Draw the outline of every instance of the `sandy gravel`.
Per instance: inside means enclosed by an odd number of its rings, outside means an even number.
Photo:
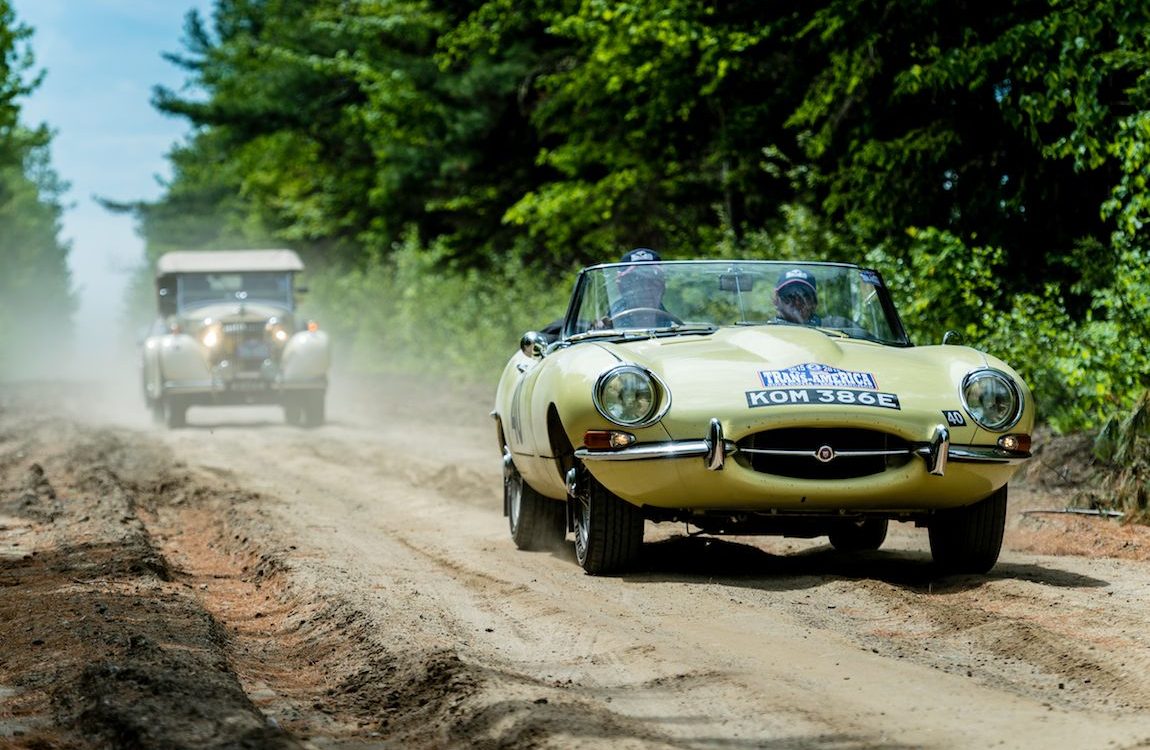
[[[882,551],[852,556],[834,552],[820,540],[688,537],[680,527],[649,525],[641,568],[621,577],[586,577],[575,563],[571,543],[552,553],[517,552],[502,517],[500,468],[488,393],[422,382],[347,380],[334,383],[329,424],[313,431],[287,427],[276,409],[191,409],[189,429],[170,431],[152,427],[130,389],[93,385],[0,387],[0,745],[16,747],[452,747],[791,748],[1150,748],[1150,533],[1104,520],[1021,511],[1062,508],[1069,494],[1059,457],[1045,455],[1013,489],[1007,550],[988,577],[935,577],[924,531],[897,524]]]

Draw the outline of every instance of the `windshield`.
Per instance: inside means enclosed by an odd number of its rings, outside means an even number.
[[[177,308],[181,310],[214,302],[229,301],[271,303],[291,309],[292,299],[292,274],[288,272],[241,272],[182,274],[176,280]]]
[[[686,331],[719,326],[788,325],[815,327],[831,335],[902,345],[909,344],[879,273],[849,265],[763,261],[677,261],[653,263],[608,264],[585,269],[579,278],[564,329],[564,337],[646,331]]]

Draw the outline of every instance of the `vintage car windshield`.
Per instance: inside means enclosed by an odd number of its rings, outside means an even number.
[[[767,325],[799,325],[817,328],[830,335],[870,340],[893,345],[909,344],[879,273],[849,265],[822,263],[795,264],[770,261],[672,261],[657,263],[606,264],[588,268],[580,276],[564,328],[564,337],[609,335],[638,331],[695,332],[713,327]]]
[[[226,301],[231,302],[238,301],[270,303],[290,309],[292,302],[292,274],[285,272],[234,272],[181,274],[176,281],[176,305],[179,310],[197,307],[210,303]]]

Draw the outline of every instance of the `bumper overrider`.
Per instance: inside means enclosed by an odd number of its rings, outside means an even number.
[[[576,448],[575,456],[584,461],[631,461],[703,458],[707,470],[722,471],[728,457],[736,452],[809,458],[828,463],[839,457],[894,456],[921,456],[925,461],[929,474],[936,476],[944,476],[948,461],[991,464],[1018,464],[1031,457],[1029,450],[1015,450],[999,446],[973,445],[955,445],[951,443],[949,430],[944,425],[937,425],[930,441],[909,444],[906,448],[892,450],[870,449],[836,451],[829,446],[821,446],[813,450],[796,450],[740,448],[725,437],[718,418],[711,420],[706,438],[641,444],[609,449]]]

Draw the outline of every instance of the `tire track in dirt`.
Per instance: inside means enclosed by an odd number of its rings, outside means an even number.
[[[6,405],[0,409],[0,424],[18,421],[19,430],[7,429],[0,445],[0,542],[7,553],[0,558],[0,683],[5,699],[0,710],[0,737],[16,748],[75,747],[151,747],[188,748],[239,746],[288,749],[299,746],[256,711],[226,664],[224,640],[218,625],[185,588],[174,582],[167,560],[156,550],[137,514],[138,487],[121,479],[108,462],[122,461],[128,449],[113,433],[76,430],[66,423],[17,411]]]
[[[333,500],[323,513],[347,514],[343,521],[330,527],[332,534],[377,534],[430,561],[440,573],[421,572],[419,566],[405,562],[404,575],[422,575],[426,590],[457,607],[439,625],[465,640],[465,661],[528,676],[536,673],[541,632],[548,631],[575,651],[546,667],[553,676],[535,680],[543,684],[565,669],[570,691],[617,697],[611,706],[634,712],[637,701],[654,700],[669,710],[683,711],[686,706],[657,693],[651,686],[689,685],[691,700],[697,703],[710,676],[722,673],[726,689],[754,693],[763,687],[741,682],[728,665],[716,670],[659,656],[650,645],[630,643],[607,623],[628,620],[635,631],[650,631],[662,617],[685,626],[681,608],[660,603],[657,612],[614,609],[600,619],[570,619],[571,607],[601,607],[594,597],[636,590],[632,585],[619,588],[609,579],[587,579],[568,561],[556,572],[549,563],[533,571],[547,575],[526,585],[522,568],[546,559],[513,552],[502,528],[497,542],[490,541],[486,531],[462,545],[464,533],[482,515],[470,491],[460,497],[442,490],[434,481],[435,464],[391,444],[382,449],[343,429],[326,431],[323,451],[310,451],[307,463],[293,463],[282,483],[302,489],[305,496],[322,490],[314,479],[321,476]],[[726,590],[749,590],[748,605],[776,616],[780,609],[797,615],[803,591],[815,591],[819,597],[840,601],[839,612],[846,611],[859,596],[852,590],[872,579],[900,594],[888,596],[882,588],[870,606],[883,611],[896,609],[900,601],[913,616],[906,627],[937,635],[940,626],[917,607],[915,597],[928,598],[935,582],[924,554],[895,552],[852,558],[823,551],[778,557],[759,548],[728,541],[673,540],[648,546],[648,565],[622,581],[652,589],[671,584],[707,583],[705,607],[714,607]],[[833,633],[855,639],[850,618],[797,618],[821,638]],[[983,689],[1000,690],[1010,671],[992,657],[984,671]],[[1086,576],[1062,575],[1039,566],[1036,571],[1069,587],[1095,584]],[[824,733],[823,737],[866,737],[848,711],[839,733]],[[356,490],[356,476],[375,487],[376,514]],[[282,434],[272,432],[261,450],[273,453],[285,452]],[[802,734],[813,736],[829,716],[811,713]],[[798,705],[777,704],[773,710],[796,721],[805,711]],[[382,514],[397,497],[404,497],[403,511],[386,523]],[[1017,679],[1013,693],[1026,699],[1046,699]],[[475,633],[483,616],[496,618],[491,636]],[[550,604],[563,584],[567,619]],[[690,550],[696,542],[720,553],[702,560]],[[905,660],[947,672],[946,660]],[[453,517],[458,534],[444,531],[442,512]],[[371,556],[365,541],[348,548],[365,559]],[[1021,578],[1036,572],[1029,562],[1014,573]],[[572,630],[603,635],[569,639]],[[1066,712],[1075,710],[1072,700],[1056,700]],[[604,678],[613,671],[617,675],[631,673],[635,679]],[[365,457],[388,456],[383,466]],[[438,436],[424,427],[425,443]],[[861,653],[877,653],[856,641]],[[799,679],[792,688],[802,691],[805,680]],[[472,614],[458,608],[465,599]],[[900,658],[885,647],[885,658]],[[497,500],[485,513],[497,513]],[[940,610],[936,619],[945,620],[948,612]],[[295,504],[294,511],[314,512]],[[709,701],[731,700],[729,694]]]
[[[352,742],[390,746],[567,747],[574,746],[823,748],[1005,746],[1135,747],[1150,744],[1150,720],[1105,700],[1122,693],[1134,707],[1145,706],[1146,638],[1127,629],[1145,619],[1146,606],[1136,592],[1150,580],[1143,564],[1120,569],[1109,562],[1009,555],[988,579],[934,579],[924,552],[903,536],[879,553],[844,557],[819,544],[784,541],[687,539],[664,533],[647,545],[644,565],[623,577],[584,577],[567,554],[515,552],[499,512],[497,451],[479,451],[466,442],[483,433],[468,418],[446,425],[394,418],[378,431],[351,421],[309,432],[235,422],[172,433],[112,433],[99,439],[106,463],[126,485],[143,489],[142,517],[179,584],[217,617],[229,662],[255,704],[296,736],[320,746]],[[140,456],[137,446],[157,438],[175,450]],[[1087,646],[1122,644],[1125,657],[1097,656]],[[1079,681],[1061,691],[1048,680]]]

